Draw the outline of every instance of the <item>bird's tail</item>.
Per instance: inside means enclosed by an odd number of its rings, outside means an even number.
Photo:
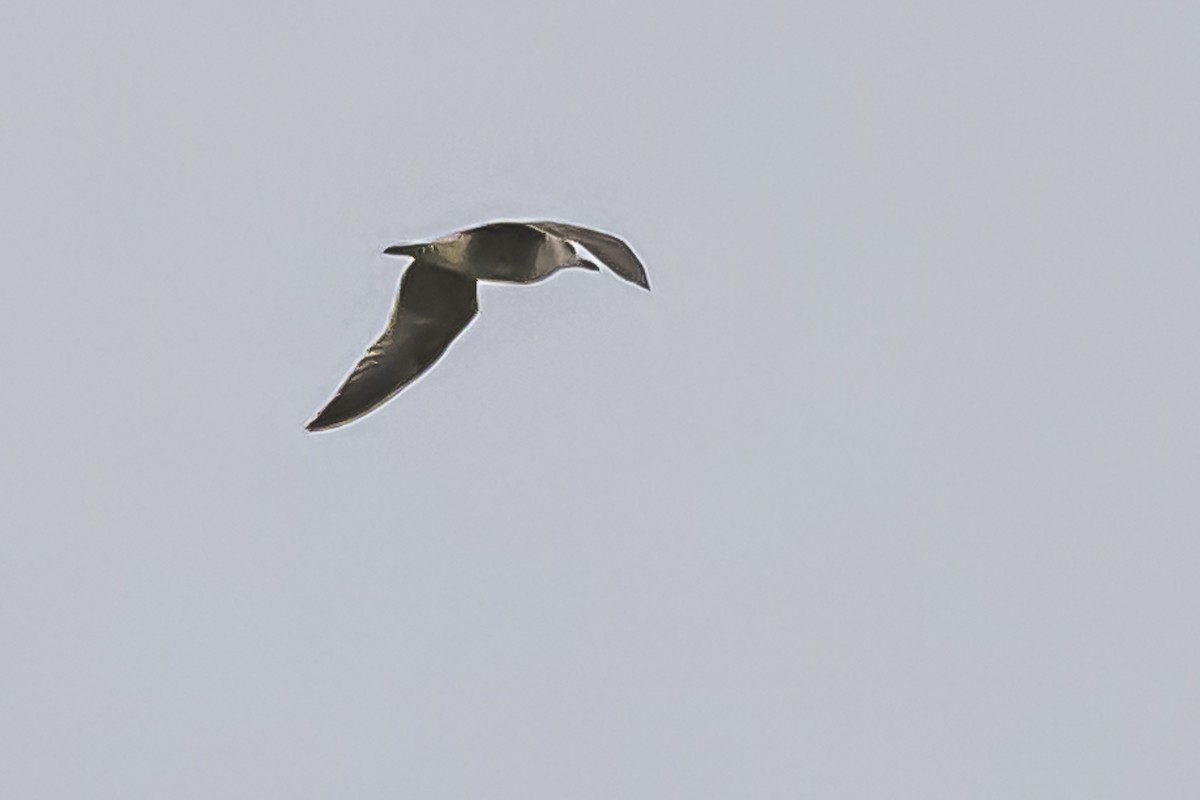
[[[382,252],[386,255],[415,257],[423,251],[428,248],[429,244],[415,243],[408,244],[399,244],[388,247]]]

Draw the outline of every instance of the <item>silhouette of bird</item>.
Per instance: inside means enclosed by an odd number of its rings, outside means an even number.
[[[643,264],[625,242],[610,234],[561,222],[495,222],[454,233],[430,242],[394,245],[383,253],[414,259],[403,275],[387,327],[358,362],[332,398],[306,426],[307,431],[323,431],[356,420],[389,400],[437,361],[478,312],[477,284],[479,280],[516,283],[535,283],[564,268],[581,267],[598,272],[599,266],[579,254],[580,246],[623,279],[650,290]]]

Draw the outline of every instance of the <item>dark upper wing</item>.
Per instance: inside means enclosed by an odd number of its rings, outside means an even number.
[[[306,427],[310,432],[332,428],[360,417],[384,402],[420,375],[434,363],[474,317],[478,310],[475,280],[415,260],[403,275],[395,304],[386,329],[358,363],[331,400]]]
[[[534,226],[560,237],[578,242],[590,251],[617,275],[646,289],[650,288],[645,268],[631,248],[623,241],[613,235],[590,229],[565,223],[549,221],[530,223]]]

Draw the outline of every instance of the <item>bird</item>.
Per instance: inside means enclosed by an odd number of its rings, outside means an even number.
[[[428,242],[398,244],[385,248],[383,254],[413,259],[402,275],[387,326],[349,373],[331,399],[306,425],[307,432],[325,431],[355,421],[387,402],[431,367],[478,314],[477,283],[481,281],[524,284],[536,283],[563,269],[577,267],[599,272],[600,266],[580,252],[581,248],[619,277],[650,291],[650,285],[643,264],[625,241],[609,233],[558,221],[497,221],[455,232]]]

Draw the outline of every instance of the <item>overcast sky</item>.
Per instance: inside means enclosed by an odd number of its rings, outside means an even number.
[[[323,10],[271,3],[17,3],[0,26],[0,259],[0,413],[0,797],[45,799],[390,798],[679,799],[1200,797],[1200,263],[1200,9],[1187,3],[1006,2],[837,3],[326,3]],[[382,248],[499,218],[557,218],[621,234],[648,265],[652,294],[607,274],[573,270],[531,287],[483,285],[480,316],[432,371],[371,417],[318,437],[302,429],[384,324],[403,264]]]

